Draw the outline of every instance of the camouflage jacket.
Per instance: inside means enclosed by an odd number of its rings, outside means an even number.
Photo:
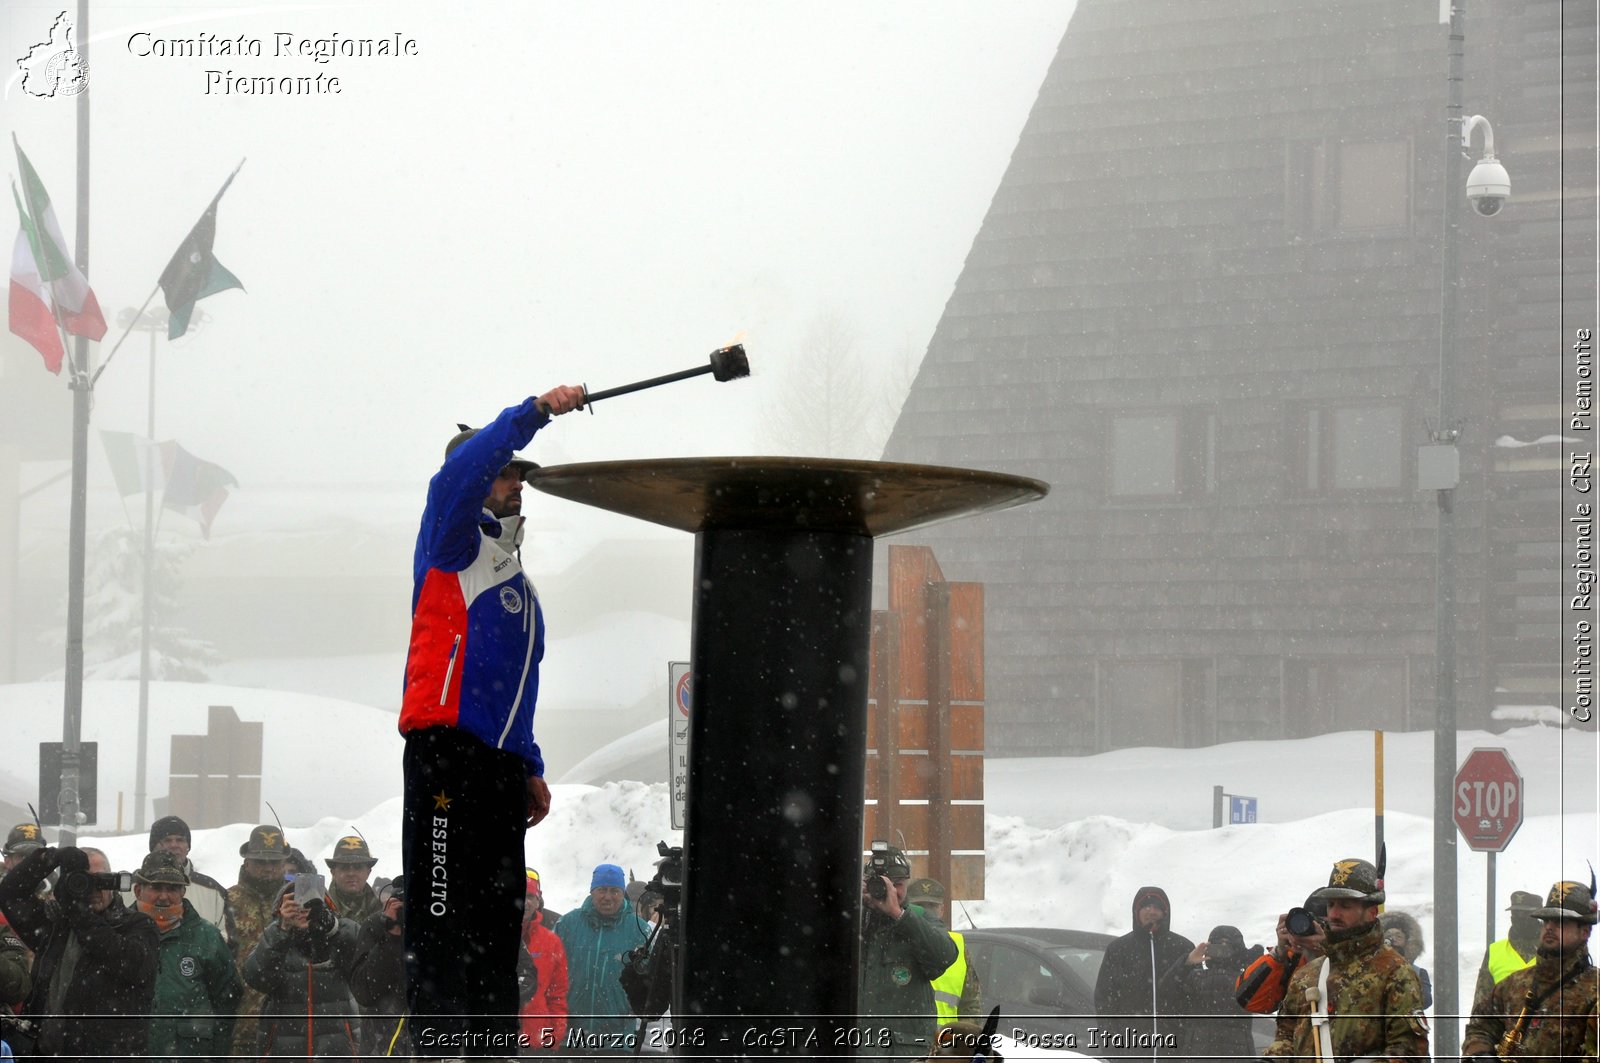
[[[338,915],[351,920],[359,925],[369,917],[380,912],[382,907],[374,889],[370,884],[363,884],[360,890],[353,894],[348,894],[331,885],[328,888],[328,894]]]
[[[1420,983],[1413,969],[1399,953],[1384,944],[1376,920],[1345,940],[1328,943],[1326,955],[1303,964],[1292,977],[1278,1016],[1275,1039],[1264,1056],[1316,1059],[1317,1049],[1307,991],[1316,989],[1323,964],[1329,964],[1328,993],[1332,1044],[1336,1060],[1346,1061],[1364,1057],[1426,1060],[1429,1056],[1428,1028],[1423,1015]]]
[[[238,883],[227,891],[228,903],[232,913],[235,935],[231,943],[236,966],[242,972],[244,963],[260,940],[265,929],[274,919],[277,896],[283,882],[259,883],[245,876],[242,866]],[[234,1031],[234,1054],[252,1057],[258,1056],[257,1032],[263,996],[258,990],[246,986],[237,1011],[238,1018]]]
[[[1467,1026],[1461,1055],[1495,1055],[1501,1039],[1515,1025],[1530,994],[1549,993],[1522,1025],[1520,1044],[1508,1052],[1505,1058],[1538,1058],[1548,1060],[1595,1060],[1597,1000],[1600,995],[1600,977],[1586,952],[1561,969],[1541,957],[1533,967],[1516,971],[1494,986],[1488,1000],[1476,1008]]]

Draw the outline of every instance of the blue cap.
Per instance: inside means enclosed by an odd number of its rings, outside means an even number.
[[[610,887],[624,889],[626,885],[626,877],[622,868],[615,864],[600,864],[594,870],[590,887],[591,891],[597,888]]]

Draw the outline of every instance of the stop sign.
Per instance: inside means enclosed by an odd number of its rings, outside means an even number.
[[[1473,851],[1502,852],[1523,823],[1523,781],[1506,750],[1498,748],[1477,748],[1465,758],[1454,779],[1453,818],[1462,836]]]

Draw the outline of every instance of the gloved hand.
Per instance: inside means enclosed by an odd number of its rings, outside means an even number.
[[[314,898],[306,904],[307,928],[313,939],[321,939],[332,935],[337,928],[337,920],[324,901]]]

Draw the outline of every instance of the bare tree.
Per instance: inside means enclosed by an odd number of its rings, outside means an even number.
[[[873,385],[855,345],[854,329],[836,313],[823,313],[811,320],[797,349],[784,359],[780,372],[785,382],[767,425],[771,440],[778,449],[807,456],[851,458],[875,458],[882,447],[883,432]]]

